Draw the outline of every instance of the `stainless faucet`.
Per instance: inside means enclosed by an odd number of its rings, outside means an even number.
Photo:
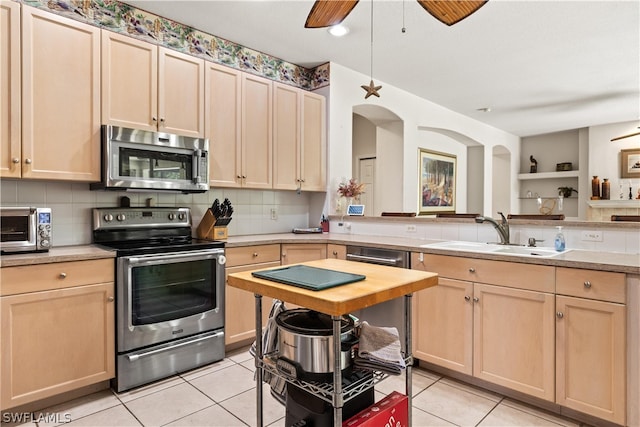
[[[510,235],[509,224],[502,212],[497,212],[501,217],[501,223],[499,223],[492,218],[483,216],[479,216],[475,218],[476,223],[481,223],[488,222],[492,224],[498,233],[501,241],[500,244],[506,245],[510,244]]]

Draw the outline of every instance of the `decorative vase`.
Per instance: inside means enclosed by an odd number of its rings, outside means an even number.
[[[602,186],[601,199],[605,200],[609,200],[610,198],[610,183],[607,178],[603,178]]]
[[[592,184],[592,195],[591,199],[594,200],[599,200],[600,198],[600,181],[598,177],[599,176],[593,176],[593,178],[591,182]]]

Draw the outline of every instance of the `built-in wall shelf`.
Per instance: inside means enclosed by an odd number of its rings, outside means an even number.
[[[579,177],[579,170],[571,170],[573,171],[551,172],[529,173],[518,174],[518,180],[530,180],[549,179],[568,178]]]
[[[588,200],[587,203],[590,207],[598,209],[603,208],[633,208],[640,209],[640,199],[628,200],[612,199],[614,200]]]

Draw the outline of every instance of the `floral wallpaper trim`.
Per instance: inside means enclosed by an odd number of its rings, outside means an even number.
[[[207,60],[307,90],[313,90],[329,85],[329,62],[311,70],[235,43],[153,14],[116,0],[14,0],[23,4],[43,9],[92,25],[139,39]]]

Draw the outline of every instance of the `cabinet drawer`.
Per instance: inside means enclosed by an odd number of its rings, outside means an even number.
[[[40,291],[66,288],[90,284],[114,282],[114,260],[110,258],[97,260],[77,261],[13,267],[0,268],[0,279],[2,283],[0,295],[9,295]]]
[[[226,266],[231,267],[250,264],[254,264],[267,262],[280,261],[280,244],[270,244],[268,245],[258,245],[245,247],[229,248],[226,249],[226,253],[227,261]]]
[[[429,254],[424,254],[424,262],[427,271],[433,271],[444,277],[474,282],[498,285],[522,289],[553,293],[555,289],[555,267],[479,259]]]
[[[625,274],[621,273],[607,272],[592,270],[558,267],[556,270],[556,293],[560,294],[592,299],[615,302],[624,304],[626,300]]]

